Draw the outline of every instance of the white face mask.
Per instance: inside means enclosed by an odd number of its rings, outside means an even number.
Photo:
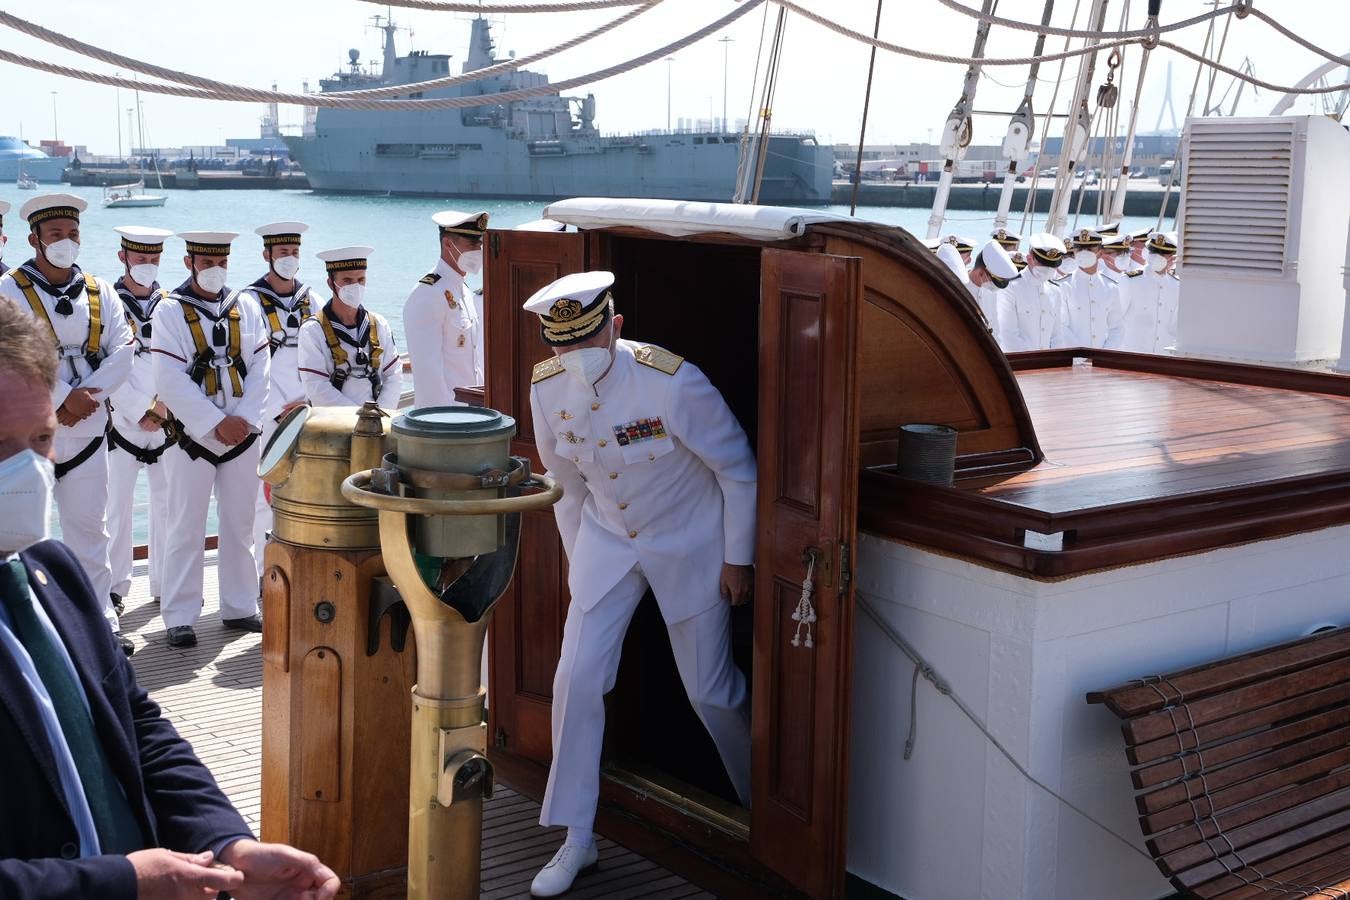
[[[467,274],[476,274],[481,271],[483,263],[482,249],[470,249],[462,252],[458,259],[459,267]]]
[[[1075,252],[1074,256],[1074,260],[1079,268],[1091,268],[1097,265],[1098,261],[1098,256],[1096,252],[1091,250],[1083,249]]]
[[[1028,266],[1024,273],[1030,276],[1034,281],[1045,282],[1049,280],[1051,276],[1055,271],[1053,268],[1045,266]]]
[[[54,466],[51,461],[30,450],[25,450],[0,462],[0,553],[17,553],[49,537],[49,524],[55,480]]]
[[[154,284],[157,278],[159,267],[157,264],[150,264],[146,263],[137,265],[130,267],[129,274],[131,279],[139,285],[143,287],[149,287]]]
[[[1170,262],[1170,257],[1164,254],[1150,253],[1147,262],[1149,268],[1154,272],[1160,274],[1165,270]]]
[[[357,308],[361,306],[364,298],[366,285],[358,283],[344,285],[338,289],[337,294],[338,298],[346,305],[353,308]]]
[[[227,268],[219,266],[215,266],[196,272],[195,279],[197,283],[206,293],[214,295],[219,293],[225,288],[227,277]]]
[[[58,268],[69,268],[74,265],[78,257],[80,247],[78,243],[68,238],[44,246],[44,255],[49,263]]]
[[[300,260],[298,256],[283,256],[272,259],[272,268],[279,277],[285,280],[290,280],[294,278],[300,266]]]

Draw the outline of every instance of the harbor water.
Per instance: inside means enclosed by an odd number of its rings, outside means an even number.
[[[415,282],[434,267],[438,252],[437,232],[429,217],[440,208],[487,209],[494,227],[507,227],[540,218],[546,202],[498,201],[475,206],[470,200],[324,194],[301,191],[223,190],[215,191],[165,190],[168,202],[163,208],[103,209],[101,188],[61,186],[64,190],[89,200],[90,208],[82,217],[80,265],[112,282],[123,272],[116,256],[119,238],[112,228],[121,225],[146,225],[174,230],[228,230],[240,232],[231,256],[229,285],[241,288],[266,272],[255,227],[278,220],[299,220],[307,223],[299,280],[311,284],[325,301],[323,264],[314,255],[325,248],[364,244],[377,248],[370,261],[366,306],[387,317],[402,350],[402,305]],[[5,263],[13,267],[31,256],[24,227],[16,212],[29,195],[4,185],[0,197],[13,203],[15,212],[6,218]],[[897,207],[858,207],[858,218],[902,227],[919,236],[926,233],[929,210]],[[993,214],[973,211],[949,215],[942,231],[981,241],[992,228]],[[161,261],[161,284],[172,289],[186,278],[181,240],[169,239]],[[146,483],[143,477],[137,491],[136,543],[146,542]],[[1044,216],[1039,216],[1024,230],[1020,209],[1009,218],[1010,229],[1029,233],[1043,228]],[[1156,220],[1127,217],[1123,226],[1130,229],[1154,225]],[[823,209],[847,215],[847,206],[830,206]],[[468,279],[477,288],[481,275]],[[209,533],[216,529],[213,512]],[[1085,214],[1082,225],[1092,224]]]

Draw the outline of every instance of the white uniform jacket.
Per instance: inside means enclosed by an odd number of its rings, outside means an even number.
[[[1063,324],[1064,346],[1118,349],[1123,338],[1123,315],[1116,277],[1104,271],[1101,266],[1093,275],[1080,269],[1059,284],[1065,293],[1064,320]]]
[[[966,282],[967,289],[971,294],[985,319],[986,323],[996,340],[1000,337],[999,320],[999,302],[1006,289],[997,288],[991,283],[977,286],[970,282]]]
[[[199,298],[185,283],[158,304],[153,320],[152,344],[154,381],[159,398],[183,425],[189,437],[213,454],[223,455],[232,449],[214,438],[214,430],[228,415],[241,417],[259,434],[269,392],[270,362],[267,327],[257,304],[227,288],[214,300]],[[189,371],[197,351],[182,308],[189,304],[198,309],[205,338],[215,351],[214,365],[218,375],[219,389],[213,397],[191,379]],[[242,396],[235,397],[226,364],[229,335],[227,312],[232,299],[240,312],[240,347],[246,370],[242,383]],[[213,323],[218,317],[224,325],[222,340],[215,341]]]
[[[1124,307],[1124,334],[1121,349],[1135,352],[1165,354],[1176,343],[1179,290],[1179,280],[1172,274],[1159,275],[1147,269],[1137,274],[1131,274],[1122,283]]]
[[[287,404],[305,399],[305,392],[298,370],[298,338],[300,327],[306,318],[301,306],[306,299],[311,306],[310,315],[317,306],[308,286],[297,283],[296,291],[290,296],[278,295],[267,283],[265,278],[261,278],[242,292],[253,302],[257,303],[263,315],[264,328],[268,332],[271,355],[270,375],[271,383],[264,416],[273,421]],[[266,302],[273,304],[280,330],[274,330],[266,314]]]
[[[148,433],[139,427],[140,420],[154,405],[156,400],[151,349],[152,322],[154,313],[165,293],[156,282],[149,296],[139,299],[127,289],[120,278],[115,286],[122,301],[128,327],[131,333],[134,353],[130,375],[110,397],[111,425],[121,437],[138,447],[152,449],[163,446],[168,439],[162,428]]]
[[[455,388],[483,385],[483,372],[477,363],[481,350],[481,323],[474,303],[461,275],[443,260],[438,260],[435,269],[419,281],[410,294],[403,309],[403,328],[412,365],[416,405],[420,407],[453,405]]]
[[[569,565],[571,599],[584,611],[593,606],[637,564],[652,587],[667,623],[679,622],[705,611],[718,601],[722,563],[745,565],[753,563],[755,537],[756,465],[744,432],[717,390],[697,367],[659,348],[620,339],[612,369],[591,389],[553,359],[537,365],[530,397],[535,439],[544,468],[564,486],[565,494],[554,510]]]
[[[336,366],[322,326],[317,318],[308,319],[300,329],[299,350],[299,371],[306,398],[314,406],[358,406],[373,399],[383,408],[390,411],[397,410],[402,390],[402,365],[391,328],[380,314],[361,308],[355,328],[348,328],[334,316],[330,305],[324,310],[347,357],[344,369],[348,374],[339,389],[331,381]],[[370,334],[371,327],[376,328],[381,350],[378,378],[379,391],[373,391]],[[357,364],[358,350],[366,355],[367,363]]]
[[[1039,282],[1025,273],[1013,281],[999,299],[998,319],[1000,344],[1005,352],[1050,349],[1063,346],[1062,325],[1063,292],[1060,286],[1050,281]]]
[[[113,285],[101,278],[96,279],[99,289],[100,317],[102,332],[99,343],[100,362],[96,371],[84,357],[90,330],[90,308],[84,273],[76,266],[71,284],[58,287],[48,284],[37,270],[35,263],[29,262],[0,278],[0,295],[13,301],[23,310],[33,315],[32,306],[14,276],[19,271],[29,280],[51,323],[62,357],[58,370],[58,379],[51,393],[52,405],[59,408],[73,388],[96,389],[95,399],[105,401],[130,377],[135,349],[119,296]],[[58,426],[57,437],[83,437],[91,440],[105,432],[108,421],[106,407],[102,403],[87,418],[71,426]],[[71,298],[71,312],[63,316],[56,311],[59,300],[67,291],[79,293]]]

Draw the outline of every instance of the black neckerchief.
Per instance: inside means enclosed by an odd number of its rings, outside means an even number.
[[[137,297],[126,284],[126,275],[116,281],[114,286],[123,303],[137,346],[136,355],[140,355],[149,351],[149,344],[152,334],[152,315],[161,298],[161,291],[157,281],[151,284],[149,296],[143,298]]]
[[[295,289],[290,295],[282,295],[272,289],[265,275],[249,286],[249,290],[257,291],[274,301],[277,308],[289,312],[294,311],[297,305],[297,301],[303,297],[308,290],[307,286],[297,280]]]
[[[359,352],[363,352],[365,347],[370,345],[371,332],[374,327],[374,321],[367,316],[366,309],[362,306],[357,308],[356,319],[354,326],[347,326],[335,315],[332,300],[323,309],[325,316],[333,327],[334,333],[340,342],[345,343]],[[364,365],[369,365],[368,354]]]
[[[230,307],[223,302],[233,295],[228,287],[222,290],[217,296],[209,298],[202,295],[194,288],[190,278],[173,291],[173,296],[181,301],[187,302],[211,320],[216,321],[222,318],[227,314]]]
[[[69,316],[73,314],[73,301],[79,298],[85,289],[86,283],[82,270],[76,265],[71,265],[72,273],[70,281],[64,286],[54,286],[42,275],[38,268],[36,258],[24,263],[20,267],[33,283],[44,292],[56,300],[55,311],[58,315]]]

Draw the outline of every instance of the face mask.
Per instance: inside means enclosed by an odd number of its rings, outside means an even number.
[[[1098,259],[1096,252],[1089,250],[1077,250],[1074,256],[1074,260],[1079,268],[1090,268],[1097,265]]]
[[[157,278],[159,266],[155,264],[140,264],[130,267],[129,273],[130,278],[142,287],[148,287],[154,284]]]
[[[1037,266],[1033,267],[1029,266],[1023,274],[1029,275],[1034,281],[1041,282],[1047,282],[1055,270],[1049,267],[1043,266]]]
[[[58,268],[69,268],[75,264],[79,253],[79,244],[72,239],[63,239],[48,245],[44,245],[44,254],[49,263]]]
[[[279,277],[285,280],[290,280],[294,278],[300,266],[300,261],[298,257],[294,256],[285,256],[272,259],[272,268]]]
[[[1153,253],[1148,256],[1148,267],[1155,273],[1160,274],[1164,271],[1170,262],[1170,258],[1166,255]]]
[[[483,262],[482,249],[471,249],[461,253],[458,260],[460,266],[466,274],[476,274],[481,271]]]
[[[30,450],[25,450],[0,462],[0,553],[18,553],[47,538],[55,478],[53,462]]]
[[[202,289],[209,294],[218,294],[224,289],[227,278],[227,268],[218,266],[215,266],[196,272],[195,280]]]
[[[353,283],[342,286],[337,292],[337,295],[340,300],[349,307],[356,308],[360,307],[364,298],[366,285],[358,283]]]

